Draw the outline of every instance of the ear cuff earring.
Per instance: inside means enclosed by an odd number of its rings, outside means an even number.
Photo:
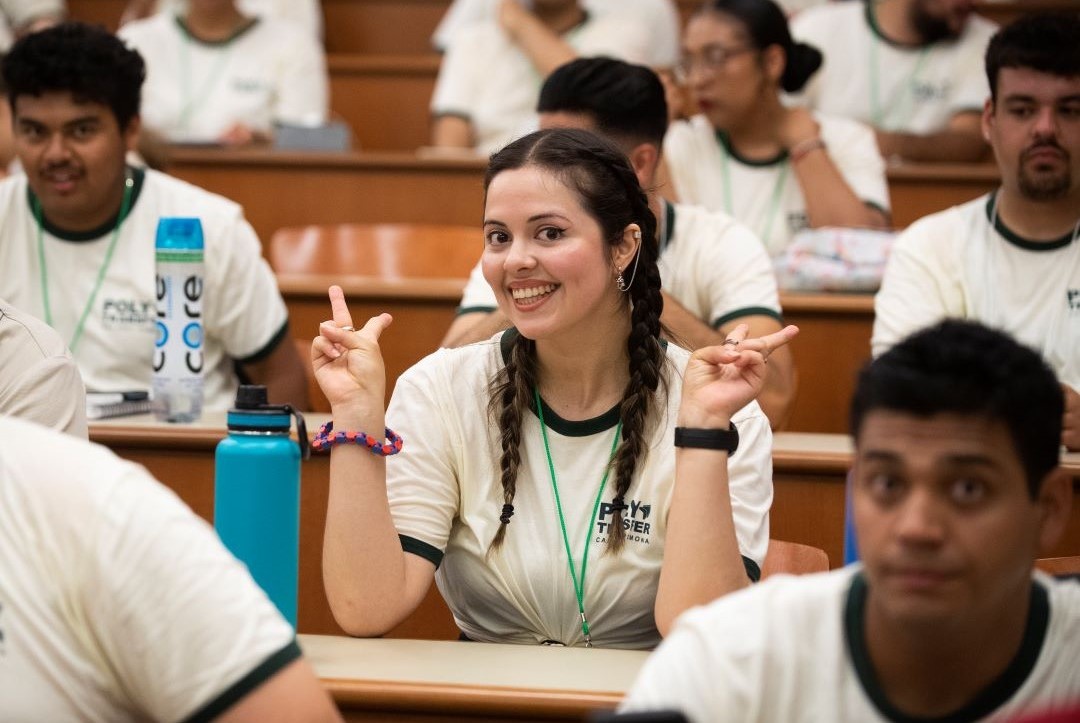
[[[631,287],[635,278],[639,260],[640,260],[640,247],[635,255],[633,267],[631,271],[631,276],[629,282],[625,280],[621,269],[616,277],[615,282],[618,289],[622,292],[627,292]],[[641,241],[641,230],[634,230],[633,235],[636,241]]]

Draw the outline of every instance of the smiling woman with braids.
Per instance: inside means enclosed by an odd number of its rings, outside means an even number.
[[[678,613],[756,580],[766,550],[772,494],[769,423],[753,400],[762,387],[767,355],[795,335],[793,326],[762,339],[746,339],[742,326],[722,345],[690,353],[661,340],[661,299],[654,217],[627,159],[613,146],[586,131],[564,130],[534,132],[493,155],[485,181],[483,270],[513,328],[479,344],[434,353],[401,376],[384,414],[384,373],[377,339],[391,318],[381,314],[355,332],[339,287],[330,288],[334,319],[323,324],[311,350],[316,378],[332,404],[335,431],[378,433],[388,426],[386,453],[400,434],[404,451],[388,460],[349,439],[334,448],[323,563],[328,600],[340,625],[354,635],[382,635],[416,609],[435,578],[465,637],[484,641],[645,648],[655,646]]]

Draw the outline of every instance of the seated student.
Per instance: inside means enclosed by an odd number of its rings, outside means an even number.
[[[988,150],[979,130],[979,113],[988,92],[982,69],[982,56],[996,25],[974,14],[972,0],[870,0],[866,2],[831,2],[798,15],[790,26],[796,39],[826,50],[822,69],[811,80],[795,101],[821,112],[855,119],[873,125],[882,154],[917,161],[979,161]]]
[[[617,147],[582,129],[555,129],[523,136],[492,157],[486,176],[484,273],[513,329],[484,343],[437,351],[400,376],[384,413],[384,372],[377,339],[391,318],[381,314],[355,332],[340,287],[331,287],[333,321],[323,323],[311,350],[316,379],[333,408],[333,442],[348,442],[333,448],[323,564],[328,599],[338,623],[353,635],[380,635],[417,608],[435,578],[464,636],[478,641],[650,648],[680,612],[757,580],[768,539],[768,511],[772,500],[770,426],[753,399],[763,388],[766,357],[796,334],[794,326],[758,339],[749,339],[743,324],[722,344],[690,353],[660,339],[662,306],[655,217],[628,161]],[[392,453],[400,437],[405,451],[385,462],[379,455]],[[387,429],[388,445],[366,436]]]
[[[822,721],[1011,720],[1021,713],[1069,705],[1080,697],[1080,586],[1033,572],[1034,559],[1054,545],[1066,527],[1073,495],[1071,477],[1057,469],[1063,400],[1055,376],[1039,355],[1003,334],[971,322],[949,320],[911,336],[871,363],[860,375],[851,408],[856,460],[852,472],[852,502],[862,564],[808,577],[779,576],[686,614],[641,671],[622,708],[626,709],[677,708],[694,721],[752,720],[785,722],[810,717]]]
[[[677,62],[680,25],[679,13],[674,0],[582,0],[582,6],[590,14],[618,13],[649,29],[650,41],[645,62],[653,68],[670,68]],[[460,32],[474,23],[492,20],[497,17],[501,0],[452,0],[432,37],[433,47],[444,52]],[[528,7],[530,0],[525,0],[524,4]]]
[[[906,335],[945,317],[971,318],[1007,331],[1042,352],[1065,386],[1066,402],[1063,443],[1074,451],[1080,449],[1080,246],[1080,69],[1080,19],[1074,14],[1027,16],[1002,29],[992,40],[986,52],[986,70],[992,93],[983,110],[983,131],[992,146],[1002,177],[1000,188],[981,198],[919,220],[899,236],[894,246],[876,302],[872,342],[874,354],[880,354]]]
[[[683,57],[676,74],[694,95],[701,113],[671,126],[664,146],[668,169],[678,200],[726,212],[751,227],[774,257],[781,255],[797,230],[827,226],[885,227],[889,202],[884,166],[870,129],[849,119],[813,114],[802,108],[784,108],[779,91],[797,91],[820,65],[821,54],[815,49],[792,41],[782,10],[771,0],[711,0],[690,18],[683,37]]]
[[[291,628],[241,564],[228,553],[212,529],[139,466],[118,459],[106,449],[18,420],[0,416],[0,627],[0,717],[13,721],[341,721],[332,703],[302,656]]]
[[[513,139],[536,128],[535,105],[541,83],[552,70],[578,56],[606,55],[643,63],[649,46],[648,28],[631,23],[614,14],[592,16],[575,0],[536,0],[529,10],[517,0],[501,0],[497,21],[480,22],[461,32],[448,48],[441,65],[432,100],[432,145],[440,147],[473,148],[485,154],[495,151]]]
[[[150,389],[156,315],[154,239],[159,218],[166,216],[200,217],[205,238],[204,323],[204,408],[225,409],[232,404],[238,382],[237,369],[254,382],[268,385],[272,401],[307,408],[307,390],[303,367],[288,332],[286,309],[255,233],[235,203],[165,175],[125,166],[125,153],[134,146],[139,132],[138,104],[144,65],[136,52],[102,29],[70,22],[20,39],[3,61],[2,69],[13,111],[16,151],[27,174],[0,180],[0,296],[56,328],[74,356],[89,391]]]
[[[57,333],[42,321],[22,312],[0,297],[0,414],[26,419],[86,439],[87,433],[85,389],[75,361]]]
[[[760,336],[780,330],[780,312],[775,276],[764,248],[749,230],[725,214],[687,205],[669,204],[653,191],[668,116],[662,83],[650,69],[607,58],[580,58],[560,67],[545,80],[537,107],[542,128],[579,127],[604,135],[627,154],[657,220],[664,307],[661,322],[680,342],[694,348],[720,343],[740,323],[748,324],[750,336]],[[486,339],[510,323],[498,309],[495,293],[488,284],[478,263],[464,292],[459,311],[442,345],[457,346]],[[789,349],[779,348],[771,357],[765,387],[757,400],[775,429],[783,423],[794,396],[794,374]]]
[[[212,142],[235,146],[270,140],[276,123],[316,126],[326,123],[328,104],[328,79],[322,47],[314,37],[273,17],[246,16],[238,7],[236,0],[189,0],[184,14],[163,13],[123,25],[118,35],[145,58],[147,75],[142,107],[143,124],[150,130],[172,142]]]

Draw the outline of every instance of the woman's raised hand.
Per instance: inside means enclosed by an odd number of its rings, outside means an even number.
[[[320,324],[319,335],[313,339],[311,357],[315,378],[330,403],[336,418],[344,412],[351,416],[383,411],[385,397],[385,371],[378,338],[392,321],[392,317],[385,313],[372,318],[360,329],[354,331],[342,288],[331,285],[329,295],[333,319]]]
[[[682,397],[678,420],[679,426],[705,428],[726,428],[734,414],[758,395],[764,386],[767,360],[770,353],[789,342],[798,332],[798,327],[790,325],[772,334],[758,338],[747,339],[748,326],[740,323],[722,344],[702,348],[693,353],[684,373]]]

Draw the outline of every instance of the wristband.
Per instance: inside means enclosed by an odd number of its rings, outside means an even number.
[[[311,449],[319,452],[330,449],[333,445],[343,443],[354,443],[368,448],[371,453],[380,456],[391,456],[401,451],[403,444],[403,439],[389,428],[385,428],[386,441],[379,440],[363,432],[355,431],[341,431],[333,432],[333,421],[329,421],[320,427],[318,432],[311,441]]]
[[[793,165],[812,152],[819,149],[824,150],[826,145],[819,135],[815,137],[803,140],[791,147],[789,150],[790,161]]]
[[[730,454],[735,452],[738,446],[739,438],[737,429],[732,421],[728,429],[706,428],[695,428],[675,427],[674,442],[676,447],[700,448],[726,451]]]

